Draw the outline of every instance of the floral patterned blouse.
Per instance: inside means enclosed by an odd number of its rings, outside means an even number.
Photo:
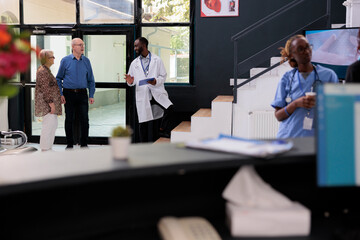
[[[48,103],[54,103],[55,107],[55,112],[54,114],[58,115],[62,115],[61,97],[58,85],[56,79],[51,72],[49,68],[42,64],[38,69],[36,75],[35,99],[35,116],[40,117],[44,116],[52,111]]]

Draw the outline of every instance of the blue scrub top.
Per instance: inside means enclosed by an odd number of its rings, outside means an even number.
[[[334,71],[330,69],[318,65],[316,66],[317,76],[314,69],[310,74],[305,80],[297,70],[298,69],[293,69],[285,73],[282,78],[278,84],[274,100],[271,104],[272,107],[276,107],[281,108],[285,107],[287,104],[285,100],[289,95],[292,101],[300,97],[305,96],[305,92],[310,92],[312,88],[314,81],[320,80],[322,84],[323,83],[328,82],[338,83],[338,78]],[[311,130],[307,130],[303,129],[303,125],[304,119],[307,116],[312,119],[314,119],[314,107],[309,110],[305,108],[297,108],[287,119],[283,120],[280,124],[278,133],[276,138],[303,137],[310,136],[314,136],[314,123]],[[290,91],[290,81],[292,86],[291,89],[291,94]],[[294,79],[291,81],[292,77]]]

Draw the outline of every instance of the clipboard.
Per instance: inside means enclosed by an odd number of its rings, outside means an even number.
[[[156,78],[147,78],[149,79],[144,79],[139,81],[139,86],[145,85],[150,83],[147,82],[150,81],[151,81],[155,79]]]

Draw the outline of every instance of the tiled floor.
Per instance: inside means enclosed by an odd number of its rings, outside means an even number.
[[[89,110],[89,121],[90,125],[89,134],[90,137],[109,137],[113,128],[119,125],[125,126],[126,122],[125,113],[125,102],[121,102],[121,103],[103,106],[97,107],[98,108],[93,108]],[[64,112],[63,115],[58,117],[58,127],[56,131],[56,136],[65,136],[64,124],[65,118]],[[36,118],[32,123],[32,127],[33,135],[39,136],[41,131],[41,124],[42,118]]]
[[[52,150],[53,151],[59,152],[64,151],[69,151],[73,150],[80,149],[80,146],[78,145],[74,146],[74,148],[70,150],[66,150],[66,145],[56,144],[54,144]],[[28,151],[33,151],[36,149],[37,151],[41,151],[40,147],[38,143],[28,143],[24,146],[27,147],[29,147]],[[1,147],[11,150],[15,149],[15,146],[6,145],[2,145]],[[100,147],[103,145],[89,145],[88,148],[95,148]],[[25,148],[24,151],[27,151]]]

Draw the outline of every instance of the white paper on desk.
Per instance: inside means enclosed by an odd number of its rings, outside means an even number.
[[[225,152],[242,154],[256,157],[260,157],[264,158],[281,153],[288,151],[293,147],[293,143],[291,141],[281,140],[254,140],[234,137],[227,135],[220,134],[218,138],[213,139],[201,140],[190,141],[186,143],[186,147],[218,151]]]

